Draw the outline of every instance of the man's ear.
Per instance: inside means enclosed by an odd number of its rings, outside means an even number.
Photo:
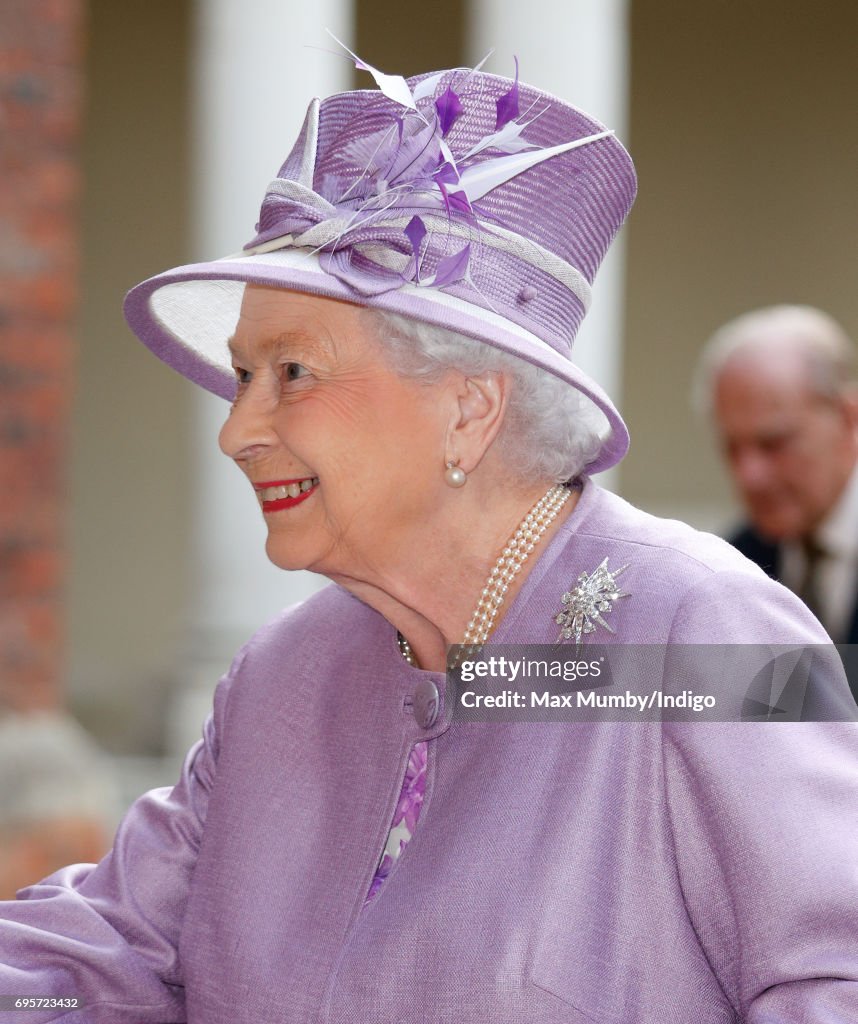
[[[510,383],[509,377],[501,371],[488,371],[483,374],[471,376],[459,375],[453,383],[453,404],[447,433],[445,460],[460,466],[467,473],[472,472],[479,464],[499,433],[506,413]]]
[[[843,413],[852,430],[856,443],[858,443],[858,384],[853,383],[844,388],[840,397]]]

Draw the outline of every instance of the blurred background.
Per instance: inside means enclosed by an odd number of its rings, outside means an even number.
[[[216,433],[226,409],[163,366],[133,338],[121,315],[121,299],[131,285],[170,266],[236,252],[252,235],[259,203],[297,134],[309,98],[373,82],[343,57],[327,28],[373,65],[400,74],[476,63],[494,48],[486,69],[511,76],[517,54],[523,79],[571,100],[617,130],[639,168],[639,199],[595,289],[594,309],[575,349],[579,360],[613,394],[632,431],[632,452],[605,483],[642,508],[722,533],[736,514],[709,432],[690,411],[689,387],[699,348],[717,326],[746,309],[779,302],[809,303],[831,312],[854,338],[858,333],[858,290],[854,283],[858,213],[858,6],[851,0],[785,4],[774,0],[530,0],[439,0],[423,5],[353,0],[0,0],[0,855],[0,898],[68,861],[96,859],[105,849],[120,808],[146,787],[169,783],[198,734],[215,684],[235,651],[262,622],[319,585],[313,578],[280,573],[266,563],[256,500],[216,449]]]

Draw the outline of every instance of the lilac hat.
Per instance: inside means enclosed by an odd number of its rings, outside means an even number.
[[[295,146],[265,194],[254,238],[236,255],[172,269],[133,288],[125,300],[125,314],[132,329],[157,356],[196,383],[228,400],[236,386],[226,343],[236,328],[245,283],[282,287],[386,310],[457,331],[520,357],[571,383],[604,415],[603,445],[587,472],[601,471],[618,462],[628,449],[628,429],[605,392],[572,362],[572,343],[590,302],[590,287],[598,267],[633,202],[637,183],[631,158],[612,133],[583,112],[535,88],[476,69],[452,70],[410,78],[385,75],[357,59],[357,66],[371,72],[380,89],[347,92],[312,102]]]

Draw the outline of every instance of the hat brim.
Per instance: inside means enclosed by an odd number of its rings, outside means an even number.
[[[245,284],[276,287],[339,300],[388,311],[448,329],[489,344],[548,371],[576,388],[605,418],[601,447],[595,459],[586,467],[588,474],[603,471],[618,463],[629,449],[629,432],[618,411],[600,386],[564,355],[539,337],[500,315],[438,289],[409,284],[369,297],[356,294],[348,285],[323,270],[316,255],[300,249],[282,249],[270,253],[233,257],[174,268],[139,284],[127,294],[123,311],[132,330],[156,356],[199,386],[229,401],[235,396],[235,379],[227,344],[237,325]]]

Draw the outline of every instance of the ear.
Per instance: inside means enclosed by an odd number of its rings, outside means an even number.
[[[858,442],[858,384],[851,384],[844,388],[840,401],[843,413],[850,427],[856,442]]]
[[[506,413],[510,384],[509,376],[499,371],[488,371],[483,375],[466,377],[457,374],[451,385],[453,389],[450,418],[447,431],[445,450],[445,461],[453,461],[467,473],[472,472],[480,463],[499,433]]]

